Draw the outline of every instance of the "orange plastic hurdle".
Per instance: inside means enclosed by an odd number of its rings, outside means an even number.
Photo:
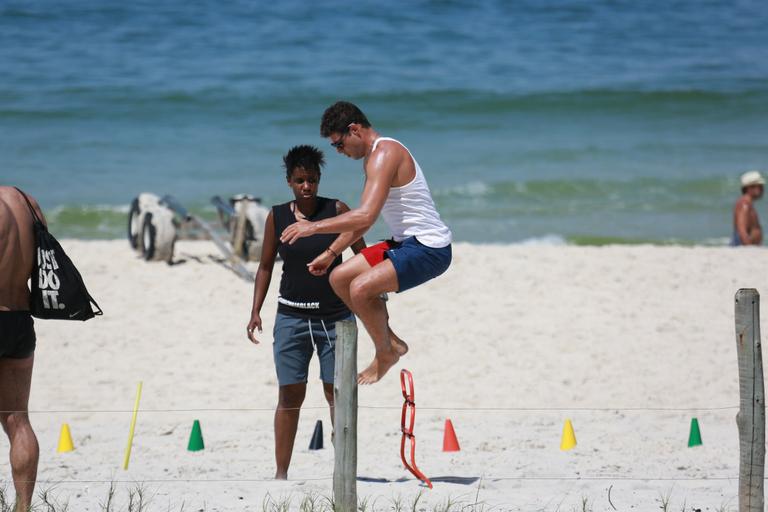
[[[414,388],[412,375],[408,370],[402,369],[400,375],[401,385],[404,401],[401,418],[401,425],[402,435],[400,452],[402,461],[407,469],[415,476],[431,489],[433,486],[431,482],[417,467],[415,461],[415,449],[416,441],[414,432],[415,414]],[[410,439],[410,464],[406,457],[406,439]]]

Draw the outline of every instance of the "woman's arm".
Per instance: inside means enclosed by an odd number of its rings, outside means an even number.
[[[255,280],[251,317],[247,327],[247,334],[249,339],[254,343],[258,344],[259,342],[254,336],[254,329],[258,329],[259,334],[262,332],[262,321],[260,315],[260,311],[263,305],[271,280],[272,273],[278,247],[272,211],[271,210],[265,222],[264,237],[261,256]]]

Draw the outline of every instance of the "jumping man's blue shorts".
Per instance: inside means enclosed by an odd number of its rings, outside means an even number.
[[[392,241],[385,241],[368,247],[361,252],[372,267],[384,260],[385,256],[392,261],[398,280],[398,293],[410,289],[438,276],[445,272],[451,263],[452,255],[451,245],[440,248],[434,248],[423,245],[414,237],[408,237],[400,243]]]

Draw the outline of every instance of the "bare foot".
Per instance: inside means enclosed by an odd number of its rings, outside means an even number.
[[[397,363],[400,357],[400,356],[394,349],[386,353],[377,352],[371,364],[364,370],[358,374],[358,384],[368,385],[379,381],[393,365]]]
[[[392,349],[400,356],[404,355],[409,351],[409,346],[393,332],[390,327],[389,331]]]

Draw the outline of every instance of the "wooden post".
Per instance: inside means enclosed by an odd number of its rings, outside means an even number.
[[[357,327],[353,320],[336,321],[336,334],[334,384],[334,448],[335,458],[333,482],[335,512],[355,512],[357,508],[356,480],[357,476],[357,414],[358,406],[357,361]]]
[[[735,298],[735,321],[739,374],[740,396],[740,409],[736,417],[739,435],[740,449],[739,490],[739,512],[763,512],[764,500],[765,426],[764,386],[760,335],[759,295],[756,289],[738,289]]]

